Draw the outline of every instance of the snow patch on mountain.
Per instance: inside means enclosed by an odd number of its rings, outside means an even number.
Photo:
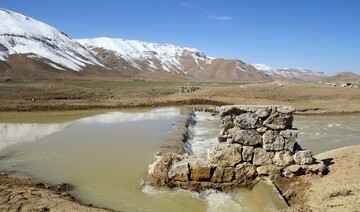
[[[77,71],[79,71],[88,64],[103,66],[91,52],[75,41],[72,40],[66,35],[57,29],[46,24],[15,12],[4,9],[0,9],[0,60],[6,61],[6,59],[9,55],[16,54],[28,54],[28,56],[35,55],[36,58],[49,60],[64,67]],[[52,66],[61,70],[62,68],[53,64]]]
[[[187,55],[190,54],[199,66],[199,61],[204,61],[208,64],[211,64],[211,59],[207,58],[204,54],[196,49],[192,48],[188,48],[167,44],[162,44],[138,41],[139,40],[128,40],[115,38],[111,38],[101,37],[102,38],[84,39],[78,39],[77,41],[83,45],[87,47],[92,49],[96,48],[100,48],[112,51],[116,53],[118,57],[122,58],[132,65],[134,67],[141,70],[139,63],[139,61],[145,63],[147,67],[154,71],[162,69],[168,72],[174,72],[179,73],[179,71],[186,72],[182,64],[182,58]]]
[[[289,80],[293,80],[312,81],[316,81],[321,80],[327,77],[327,75],[322,72],[319,72],[312,70],[300,68],[273,68],[264,64],[252,64],[257,70],[262,71],[272,77],[279,78],[283,78]]]
[[[253,66],[257,69],[261,71],[269,71],[273,69],[273,68],[264,64],[252,64],[252,66]]]

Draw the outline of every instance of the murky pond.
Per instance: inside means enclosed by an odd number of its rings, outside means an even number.
[[[174,124],[177,120],[185,118],[181,108],[161,108],[153,110],[118,112],[108,112],[98,115],[92,114],[88,117],[76,116],[75,120],[63,119],[57,124],[51,115],[45,122],[41,119],[40,123],[32,123],[28,120],[6,123],[0,116],[0,149],[0,169],[20,175],[29,176],[37,180],[52,183],[66,182],[75,185],[74,195],[85,202],[124,211],[224,211],[253,211],[278,207],[274,193],[261,184],[251,192],[244,190],[225,194],[220,192],[209,191],[198,193],[181,190],[171,190],[164,188],[143,187],[141,183],[147,172],[147,166],[152,162],[161,142],[167,137],[171,136],[170,131],[174,131]],[[301,145],[318,153],[322,151],[352,144],[360,144],[360,124],[359,117],[317,117],[296,117],[294,125],[303,131],[299,137]],[[194,136],[191,141],[193,153],[204,158],[207,149],[217,142],[216,138],[218,131],[219,119],[200,112],[196,116],[197,124],[191,130]],[[45,116],[37,113],[36,117]]]

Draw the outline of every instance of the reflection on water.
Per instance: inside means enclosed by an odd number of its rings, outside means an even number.
[[[314,154],[318,154],[326,151],[336,149],[342,147],[353,145],[360,145],[360,116],[356,115],[351,116],[296,116],[294,120],[294,127],[298,128],[300,132],[298,140],[301,146],[306,149],[312,150]]]

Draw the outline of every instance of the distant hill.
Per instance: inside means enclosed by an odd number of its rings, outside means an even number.
[[[300,68],[272,68],[266,65],[262,64],[251,64],[256,68],[264,72],[270,76],[275,80],[285,80],[299,82],[313,82],[322,81],[328,77],[327,75],[322,72],[319,72],[312,70]]]
[[[360,75],[350,72],[342,72],[335,74],[335,75],[328,78],[327,81],[332,82],[360,82]]]

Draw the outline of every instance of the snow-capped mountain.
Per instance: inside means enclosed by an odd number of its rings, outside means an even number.
[[[69,38],[67,35],[53,27],[41,22],[25,16],[21,14],[4,9],[0,9],[0,61],[7,61],[11,55],[26,55],[27,58],[44,62],[56,69],[61,70],[69,69],[67,70],[81,71],[85,66],[90,65],[103,66],[92,52],[85,48],[77,42]]]
[[[273,68],[264,64],[252,64],[257,70],[262,71],[268,75],[275,80],[282,80],[299,81],[312,82],[319,81],[323,80],[328,77],[327,75],[322,72],[319,72],[307,69],[299,68]]]
[[[259,64],[250,65],[240,60],[207,57],[204,53],[196,49],[177,46],[169,44],[163,44],[103,37],[101,38],[73,40],[56,28],[18,13],[0,8],[0,78],[16,78],[20,79],[34,78],[38,79],[88,78],[93,79],[105,78],[109,79],[120,78],[138,78],[160,80],[188,80],[211,81],[270,81],[278,79],[299,79],[307,81],[314,81],[314,77],[321,78],[323,74],[309,70],[297,69],[275,69]]]
[[[76,40],[81,44],[93,50],[104,64],[108,67],[119,71],[123,70],[143,73],[148,76],[153,74],[145,72],[150,72],[158,74],[163,73],[181,76],[192,79],[203,80],[223,80],[227,81],[232,80],[237,81],[239,80],[260,81],[269,80],[266,76],[249,65],[239,60],[227,60],[216,58],[209,58],[202,52],[196,49],[177,46],[169,44],[161,44],[131,40],[101,37],[103,38],[83,39]]]
[[[85,39],[79,39],[78,42],[85,46],[98,52],[102,52],[100,55],[103,62],[108,63],[108,59],[102,50],[113,52],[119,61],[124,60],[129,63],[132,67],[141,71],[147,70],[154,71],[163,70],[169,72],[183,73],[186,74],[185,68],[182,62],[185,58],[190,57],[197,63],[200,61],[207,63],[211,63],[211,59],[206,57],[205,54],[195,49],[176,46],[168,44],[161,44],[132,40],[118,39],[102,37],[103,38]],[[115,64],[117,67],[122,65],[120,64]],[[124,65],[122,68],[128,69]]]

